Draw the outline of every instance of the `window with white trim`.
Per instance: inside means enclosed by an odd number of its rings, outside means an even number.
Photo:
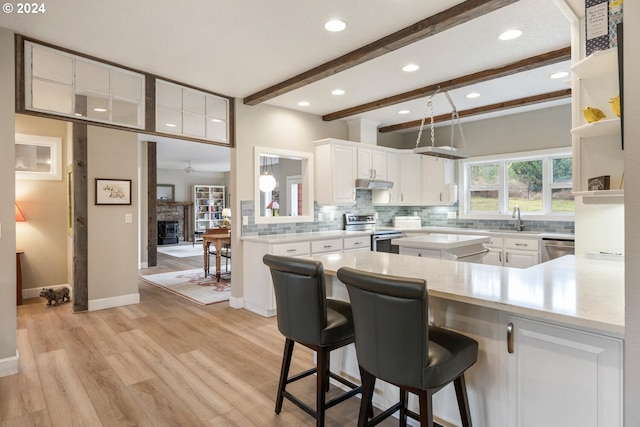
[[[544,216],[572,216],[574,212],[574,198],[572,194],[572,154],[570,148],[556,149],[506,155],[478,157],[462,160],[460,166],[462,188],[460,206],[460,215],[465,216],[492,217],[511,213],[517,205],[524,214]]]

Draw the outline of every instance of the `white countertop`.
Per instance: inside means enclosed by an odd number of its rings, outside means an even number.
[[[583,329],[589,329],[619,337],[624,335],[624,263],[617,261],[596,260],[569,255],[524,269],[504,267],[376,252],[358,251],[312,257],[324,263],[325,274],[334,275],[339,268],[345,266],[377,273],[426,279],[430,295],[441,298],[487,307],[540,319],[561,323]]]
[[[297,233],[277,234],[258,236],[242,236],[240,240],[269,244],[286,243],[302,241],[323,240],[329,239],[351,237],[366,236],[370,236],[372,232],[370,231],[354,231],[334,230],[332,231],[323,231],[313,232]]]
[[[442,250],[446,250],[490,242],[491,238],[487,236],[457,234],[449,234],[433,233],[400,238],[390,240],[392,244],[400,246],[424,249]]]
[[[400,230],[409,233],[452,233],[475,234],[504,237],[512,237],[543,238],[552,238],[573,240],[576,235],[569,233],[543,232],[534,231],[526,229],[522,231],[508,230],[498,230],[476,229],[468,228],[448,227],[424,226],[419,229],[414,229]]]

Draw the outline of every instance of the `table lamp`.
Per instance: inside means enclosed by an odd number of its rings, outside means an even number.
[[[224,218],[223,222],[224,226],[226,226],[230,225],[231,210],[230,208],[223,208],[222,213],[223,218]]]
[[[26,222],[26,218],[25,217],[20,210],[17,205],[16,203],[15,206],[15,221],[18,222]]]

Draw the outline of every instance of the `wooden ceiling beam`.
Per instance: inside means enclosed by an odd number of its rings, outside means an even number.
[[[566,98],[571,96],[571,89],[566,89],[553,92],[492,104],[458,112],[460,118],[466,117],[519,107]],[[414,121],[406,122],[382,127],[377,130],[381,133],[385,133],[389,132],[405,130],[421,126],[421,120]],[[434,123],[449,121],[451,120],[451,113],[434,116]],[[430,121],[428,118],[425,122],[425,126],[429,125]]]
[[[371,43],[274,85],[248,96],[244,98],[244,104],[251,105],[256,105],[275,97],[320,80],[421,40],[516,2],[520,0],[469,0],[427,18]]]
[[[488,69],[449,80],[433,84],[417,89],[388,97],[335,112],[327,114],[323,116],[323,121],[330,121],[340,119],[386,107],[400,103],[417,99],[431,95],[438,89],[444,91],[451,90],[499,78],[568,60],[571,58],[571,46],[563,48],[531,57],[497,68]]]

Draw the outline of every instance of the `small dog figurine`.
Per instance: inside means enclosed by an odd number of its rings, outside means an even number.
[[[70,301],[69,289],[65,287],[55,290],[53,288],[45,289],[43,288],[40,294],[40,297],[45,297],[48,301],[47,305],[51,306],[54,301],[56,305],[66,302]]]

